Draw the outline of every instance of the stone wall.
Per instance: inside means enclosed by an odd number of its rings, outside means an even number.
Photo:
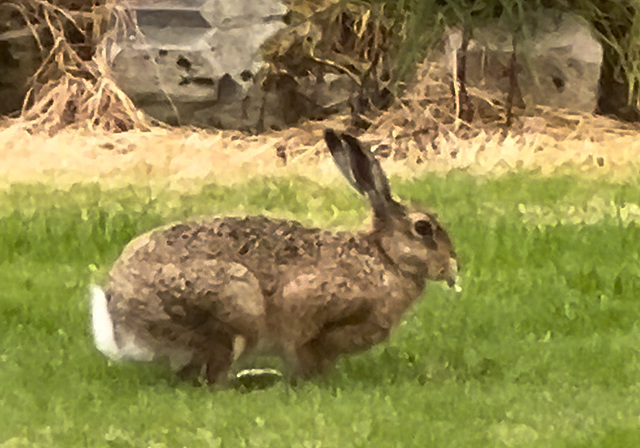
[[[358,84],[350,77],[330,69],[292,75],[267,69],[260,49],[265,40],[284,28],[288,11],[281,0],[130,0],[117,3],[110,30],[101,42],[98,54],[105,54],[109,74],[138,107],[157,119],[171,124],[236,129],[259,132],[272,128],[281,129],[305,119],[321,119],[339,110],[345,110],[358,90]],[[590,25],[571,14],[543,10],[528,23],[529,38],[517,42],[519,92],[514,105],[531,109],[541,105],[581,112],[593,112],[597,103],[602,47],[592,34]],[[496,103],[504,103],[509,85],[508,69],[513,47],[511,31],[497,23],[474,30],[467,57],[467,79],[469,88]],[[28,29],[4,29],[0,27],[0,115],[19,110],[27,89],[27,81],[41,63],[40,52]],[[434,59],[453,76],[453,58],[462,38],[458,31],[451,31],[444,37],[445,49]]]

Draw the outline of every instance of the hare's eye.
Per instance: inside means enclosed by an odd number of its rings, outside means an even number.
[[[424,220],[419,220],[414,223],[414,228],[417,234],[424,237],[433,237],[433,230],[431,225],[428,221]]]

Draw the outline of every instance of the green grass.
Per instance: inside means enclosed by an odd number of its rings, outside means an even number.
[[[61,192],[42,186],[15,186],[0,195],[0,447],[410,447],[630,447],[640,441],[640,306],[639,215],[640,181],[624,184],[566,176],[546,178],[520,173],[495,179],[480,179],[456,173],[412,182],[392,181],[399,197],[434,209],[451,233],[462,261],[464,290],[459,296],[438,284],[428,286],[426,298],[411,312],[389,342],[363,354],[343,360],[324,378],[292,386],[280,384],[262,391],[214,390],[182,384],[160,365],[110,364],[93,347],[89,329],[87,287],[104,273],[130,238],[157,225],[190,216],[211,213],[272,213],[320,225],[354,227],[368,218],[368,208],[345,184],[323,187],[303,179],[253,181],[232,187],[211,185],[192,195],[136,188],[102,191],[95,185],[83,185]]]

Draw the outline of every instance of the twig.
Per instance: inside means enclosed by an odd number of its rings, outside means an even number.
[[[457,117],[467,123],[472,121],[474,114],[474,108],[467,91],[466,84],[466,71],[467,51],[471,33],[468,28],[465,27],[462,35],[462,42],[460,47],[457,51],[456,60],[457,75],[456,80],[458,86],[457,93],[457,105],[458,103]]]
[[[516,93],[518,90],[516,47],[514,41],[508,71],[508,77],[509,83],[507,96],[505,104],[505,108],[506,122],[505,120],[506,127],[511,127],[513,120],[513,106]]]

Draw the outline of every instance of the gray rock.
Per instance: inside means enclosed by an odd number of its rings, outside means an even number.
[[[356,86],[346,76],[336,75],[327,80],[317,80],[313,74],[298,81],[287,74],[264,76],[266,64],[262,57],[260,49],[265,40],[284,27],[283,17],[288,11],[280,0],[182,0],[146,1],[138,0],[122,4],[120,13],[133,13],[138,26],[116,27],[103,42],[115,82],[132,98],[136,105],[158,119],[172,124],[191,125],[259,131],[270,128],[284,128],[304,118],[319,117],[349,95]]]
[[[595,38],[588,23],[576,15],[549,10],[543,10],[528,22],[530,37],[517,43],[518,75],[520,98],[516,98],[516,105],[532,108],[539,105],[565,109],[577,112],[593,112],[596,105],[602,53],[601,45]],[[494,100],[504,103],[509,86],[508,75],[509,60],[512,53],[512,33],[508,28],[498,22],[474,30],[467,54],[467,73],[468,87],[477,87],[490,94]],[[452,60],[461,40],[461,32],[451,30],[445,39],[447,49],[442,57]]]
[[[243,102],[254,86],[254,75],[265,65],[260,56],[260,47],[264,40],[285,25],[281,19],[286,10],[278,0],[255,2],[248,0],[167,0],[163,1],[132,1],[121,5],[122,11],[132,13],[138,25],[113,30],[103,43],[107,48],[108,61],[116,82],[133,100],[137,105],[160,120],[177,124],[215,125],[234,128],[248,128],[256,126],[257,116],[255,111],[246,111],[246,107],[259,105]]]
[[[21,110],[28,88],[28,81],[37,71],[42,61],[36,41],[29,29],[7,31],[0,33],[0,116]]]

